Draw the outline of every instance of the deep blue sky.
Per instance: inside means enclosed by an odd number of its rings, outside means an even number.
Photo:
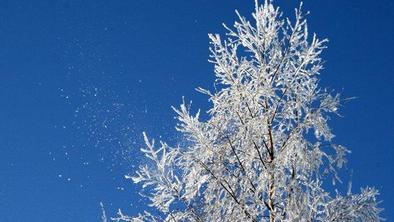
[[[193,101],[193,107],[207,109],[207,99],[193,90],[199,85],[211,89],[213,80],[212,65],[208,63],[208,32],[223,33],[222,22],[232,24],[235,18],[234,8],[248,16],[253,8],[253,1],[229,0],[173,0],[169,1],[147,0],[82,1],[72,0],[0,0],[0,221],[48,221],[71,222],[100,221],[99,201],[103,201],[109,215],[113,215],[118,207],[132,214],[143,208],[135,187],[121,176],[132,170],[142,160],[137,151],[142,144],[141,132],[146,131],[154,137],[160,136],[174,144],[178,137],[174,129],[174,115],[169,106],[180,104],[182,96]],[[305,1],[305,9],[311,11],[309,18],[310,30],[330,39],[329,47],[323,55],[326,69],[322,73],[322,86],[337,90],[345,96],[359,97],[342,107],[343,118],[332,118],[331,125],[337,137],[335,141],[352,149],[348,167],[353,170],[353,187],[356,192],[360,186],[371,185],[381,190],[382,207],[386,208],[383,214],[389,221],[394,220],[393,160],[394,115],[393,40],[394,5],[391,0],[367,1],[326,0],[328,1]],[[277,0],[277,4],[289,15],[298,4],[294,1]]]

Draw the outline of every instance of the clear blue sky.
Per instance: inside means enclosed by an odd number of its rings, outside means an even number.
[[[48,221],[71,222],[100,221],[99,201],[103,201],[109,215],[113,215],[118,207],[132,214],[143,208],[135,187],[121,176],[132,170],[142,160],[138,152],[142,142],[141,132],[146,131],[151,135],[176,143],[178,136],[174,129],[174,115],[169,106],[180,104],[182,96],[193,101],[193,107],[207,108],[209,104],[205,97],[194,91],[197,86],[211,88],[213,80],[212,65],[208,63],[208,32],[223,33],[222,22],[232,24],[235,18],[234,9],[239,9],[242,14],[249,15],[253,8],[253,0],[173,0],[169,1],[149,0],[80,1],[74,0],[0,0],[0,221]],[[383,216],[393,221],[394,191],[393,187],[394,159],[394,96],[393,57],[394,21],[393,2],[389,0],[370,1],[362,0],[305,1],[305,9],[311,11],[309,18],[310,30],[330,39],[329,47],[323,55],[326,62],[321,85],[358,98],[342,107],[343,118],[332,118],[331,125],[337,137],[335,141],[352,149],[348,167],[353,170],[353,187],[356,192],[360,186],[371,185],[381,190],[381,206],[385,208]],[[298,4],[294,1],[277,0],[277,4],[289,15]]]

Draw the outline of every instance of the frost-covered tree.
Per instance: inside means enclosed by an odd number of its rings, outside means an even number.
[[[125,176],[142,185],[145,191],[143,195],[151,201],[150,206],[157,209],[160,213],[145,212],[134,217],[126,216],[120,211],[113,221],[236,221],[303,222],[322,221],[327,222],[342,221],[380,221],[376,198],[378,191],[372,188],[365,188],[358,194],[352,194],[350,190],[344,196],[337,192],[331,194],[322,187],[326,183],[338,181],[337,170],[347,162],[345,157],[349,150],[342,146],[333,143],[333,135],[327,123],[330,114],[336,114],[342,101],[339,95],[318,87],[318,76],[323,67],[320,56],[327,40],[317,38],[315,34],[309,34],[305,17],[300,7],[296,9],[294,21],[282,17],[281,12],[269,0],[260,6],[256,0],[252,23],[237,12],[239,19],[232,27],[224,26],[227,31],[225,39],[217,34],[210,34],[211,46],[210,62],[214,64],[216,79],[214,92],[200,88],[196,90],[207,95],[212,105],[205,120],[199,119],[199,114],[190,114],[190,106],[184,103],[174,109],[178,116],[179,123],[176,129],[183,134],[187,142],[173,148],[162,141],[158,146],[144,134],[146,148],[141,149],[150,162],[141,166],[134,176]]]

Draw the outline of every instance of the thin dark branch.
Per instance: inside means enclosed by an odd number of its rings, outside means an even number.
[[[256,191],[256,187],[254,185],[252,181],[247,174],[246,170],[241,161],[237,153],[236,152],[234,147],[229,137],[227,135],[227,139],[229,143],[234,155],[235,155],[238,162],[241,168],[248,180],[253,189],[252,191],[254,192]]]
[[[198,161],[204,168],[207,172],[211,174],[211,175],[223,188],[241,208],[244,212],[246,216],[252,220],[253,222],[257,222],[257,219],[253,218],[252,217],[250,213],[245,209],[243,205],[237,198],[234,192],[234,191],[226,180],[223,179],[229,187],[227,188],[223,183],[203,162],[197,159],[197,163]]]

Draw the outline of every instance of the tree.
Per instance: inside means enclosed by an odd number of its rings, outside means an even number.
[[[331,194],[322,187],[327,183],[327,177],[332,176],[334,188],[339,178],[336,171],[346,163],[346,155],[350,151],[342,146],[333,143],[333,135],[327,123],[329,116],[338,113],[338,108],[343,100],[340,96],[318,86],[318,76],[323,67],[320,56],[328,40],[317,38],[315,34],[310,36],[302,9],[302,3],[295,11],[295,21],[282,17],[279,8],[274,7],[271,1],[266,0],[264,4],[255,3],[254,21],[251,23],[237,12],[239,19],[232,28],[223,25],[227,31],[226,40],[217,34],[209,34],[211,46],[210,62],[214,64],[216,79],[215,93],[198,87],[197,91],[207,95],[213,107],[208,111],[209,117],[205,120],[200,120],[198,111],[195,115],[190,114],[190,105],[182,103],[179,108],[173,108],[178,116],[179,123],[176,128],[184,135],[187,143],[181,146],[172,147],[162,141],[158,147],[144,134],[146,148],[140,149],[149,160],[149,164],[140,166],[135,176],[125,176],[146,188],[145,196],[151,201],[150,206],[157,209],[160,213],[156,215],[146,212],[134,217],[128,217],[120,211],[114,221],[271,221],[312,221],[380,221],[378,204],[376,198],[378,191],[373,188],[365,188],[358,194],[352,194],[350,188],[347,195]]]

